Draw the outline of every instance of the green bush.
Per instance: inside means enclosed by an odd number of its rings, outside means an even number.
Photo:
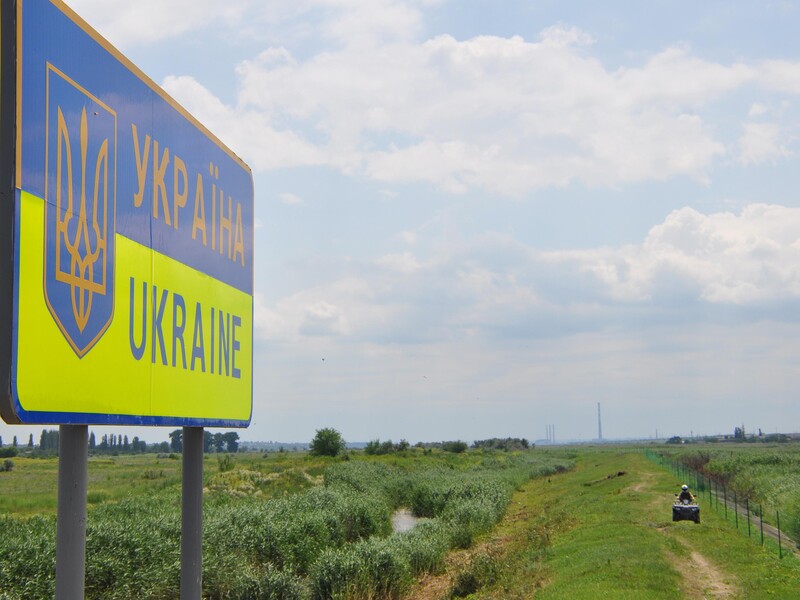
[[[458,453],[464,452],[468,449],[468,445],[464,442],[459,440],[457,441],[450,441],[442,442],[441,449],[447,452]]]

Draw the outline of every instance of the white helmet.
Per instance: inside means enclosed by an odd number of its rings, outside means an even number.
[[[682,486],[682,490],[686,491],[686,490],[690,489],[687,487],[689,486],[685,484],[683,485]]]

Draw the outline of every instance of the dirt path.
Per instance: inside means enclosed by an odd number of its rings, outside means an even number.
[[[737,589],[731,582],[732,577],[724,573],[699,552],[690,549],[689,559],[667,552],[668,557],[674,568],[681,574],[683,581],[681,592],[684,597],[694,600],[735,598],[740,596]],[[678,538],[674,538],[680,543],[688,548],[688,543]]]
[[[689,551],[689,558],[682,557],[668,551],[665,552],[670,562],[683,579],[682,590],[683,597],[700,600],[710,598],[721,599],[738,597],[738,590],[731,582],[734,578],[721,571],[699,552],[691,548],[685,540],[671,535],[668,527],[659,527],[660,531],[674,539]],[[648,471],[642,471],[640,480],[625,490],[634,493],[654,496],[649,505],[662,505],[662,499],[656,494],[652,494],[652,487],[656,477],[655,473]]]

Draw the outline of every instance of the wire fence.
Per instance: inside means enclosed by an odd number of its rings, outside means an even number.
[[[798,547],[781,528],[780,511],[775,511],[775,525],[764,522],[765,513],[761,504],[751,505],[749,498],[739,496],[735,490],[729,490],[726,486],[678,461],[668,458],[657,452],[646,449],[644,454],[648,459],[675,474],[680,481],[689,484],[698,500],[708,501],[708,506],[749,537],[765,547],[765,540],[773,540],[777,545],[778,556],[782,559],[786,553]]]

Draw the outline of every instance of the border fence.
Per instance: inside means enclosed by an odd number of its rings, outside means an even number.
[[[781,530],[779,509],[775,511],[775,525],[763,522],[765,515],[762,504],[751,505],[749,498],[738,496],[735,490],[729,490],[726,486],[678,461],[667,457],[656,451],[645,449],[645,457],[652,462],[675,474],[679,480],[690,485],[698,499],[707,501],[710,507],[750,538],[754,538],[764,547],[766,537],[776,541],[778,554],[781,559],[789,552],[793,552],[800,547]]]

